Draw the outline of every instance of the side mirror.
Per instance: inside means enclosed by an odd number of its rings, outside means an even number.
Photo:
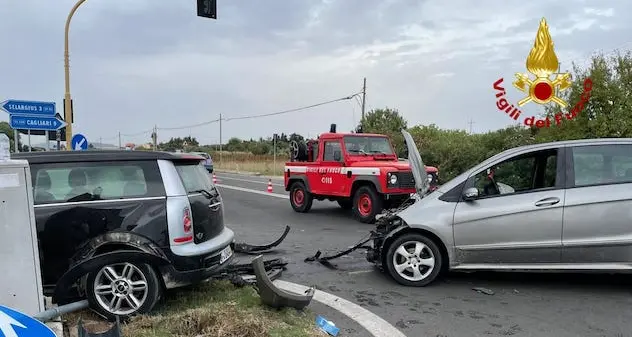
[[[470,187],[464,191],[462,196],[464,201],[470,201],[475,199],[479,197],[479,193],[478,189],[474,187]]]
[[[337,161],[341,161],[341,151],[337,150],[339,151],[334,151],[334,160]]]

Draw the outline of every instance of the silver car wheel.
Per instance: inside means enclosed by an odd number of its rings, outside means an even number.
[[[148,283],[146,277],[142,271],[134,265],[129,263],[121,263],[106,266],[99,270],[96,275],[93,288],[94,294],[98,303],[102,308],[115,315],[128,315],[137,311],[146,301],[148,294]]]
[[[418,241],[407,241],[399,246],[395,251],[392,258],[393,266],[398,275],[406,280],[414,282],[422,281],[431,274],[435,267],[435,258],[431,249],[423,243]]]

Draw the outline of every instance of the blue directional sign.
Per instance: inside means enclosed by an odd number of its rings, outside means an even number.
[[[46,116],[54,116],[56,112],[56,106],[54,102],[27,101],[21,100],[12,100],[12,99],[0,103],[0,108],[10,114],[15,115],[23,115]]]
[[[81,134],[75,134],[72,138],[71,142],[72,150],[79,151],[84,151],[88,149],[88,142],[86,137]]]
[[[24,314],[4,306],[0,306],[0,337],[56,337],[55,333],[43,323],[35,319]]]
[[[34,116],[18,115],[10,114],[10,124],[11,128],[16,129],[34,130],[53,131],[63,128],[66,124],[65,122],[55,117],[56,116],[50,117]]]

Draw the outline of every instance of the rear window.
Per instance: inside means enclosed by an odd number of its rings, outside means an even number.
[[[32,172],[35,204],[42,204],[84,201],[109,200],[144,197],[154,197],[161,196],[164,191],[156,162],[140,162],[75,163],[36,164],[32,166]]]
[[[198,163],[192,162],[180,163],[176,162],[175,165],[177,171],[182,181],[187,192],[190,193],[195,192],[201,190],[209,190],[213,185],[209,175],[207,171],[203,166]]]

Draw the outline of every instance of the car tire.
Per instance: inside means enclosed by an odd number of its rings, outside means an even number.
[[[292,184],[290,190],[290,202],[292,207],[296,212],[303,213],[307,213],[311,209],[313,202],[313,197],[311,193],[307,191],[303,182],[297,181]]]
[[[158,275],[151,265],[139,263],[124,262],[108,265],[87,275],[85,289],[90,308],[100,315],[111,321],[115,320],[117,315],[123,322],[135,315],[149,313],[162,297],[163,288]]]
[[[373,223],[377,214],[381,212],[383,208],[383,201],[381,197],[372,186],[361,186],[354,194],[352,207],[355,218],[359,221],[365,223]]]
[[[348,210],[352,209],[353,203],[354,202],[350,199],[339,199],[341,200],[337,200],[337,202],[342,209]]]
[[[427,285],[434,281],[440,273],[443,266],[442,254],[436,243],[431,239],[423,235],[415,233],[410,233],[399,236],[390,244],[383,257],[387,272],[395,281],[403,285],[408,286],[422,287]],[[408,255],[403,255],[401,248],[405,250]],[[419,273],[414,273],[416,269]]]

